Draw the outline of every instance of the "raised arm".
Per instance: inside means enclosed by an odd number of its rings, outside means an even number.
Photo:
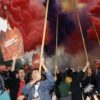
[[[87,61],[85,66],[82,71],[85,72],[86,72],[87,68],[88,69],[90,65],[91,64]]]
[[[9,73],[12,80],[14,79],[14,81],[16,77],[15,68],[16,58],[14,57],[13,56],[12,63],[11,69]]]
[[[16,59],[17,58],[13,57],[12,62],[11,70],[12,72],[16,70],[15,69]]]
[[[47,68],[44,63],[44,59],[42,59],[42,66],[46,74],[46,78],[47,78],[45,81],[45,85],[47,86],[48,90],[52,90],[55,84],[55,81],[53,76],[49,70]]]

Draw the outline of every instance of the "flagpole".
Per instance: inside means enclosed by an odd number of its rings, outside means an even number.
[[[45,41],[46,29],[47,20],[48,14],[49,1],[50,0],[47,0],[46,6],[46,10],[44,22],[43,35],[41,48],[40,60],[39,71],[40,73],[41,71],[41,59],[43,58],[44,46]]]
[[[57,16],[56,28],[56,43],[55,56],[55,77],[57,80],[57,75],[56,75],[58,70],[57,59],[57,55],[58,43],[58,20],[59,20]]]
[[[77,9],[77,5],[76,0],[74,0],[74,4],[76,13],[77,18],[80,31],[81,35],[84,48],[86,59],[88,62],[89,60],[86,47],[85,40],[83,34],[82,28],[80,20],[80,17]]]

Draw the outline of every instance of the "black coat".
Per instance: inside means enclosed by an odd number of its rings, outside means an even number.
[[[82,100],[82,91],[81,82],[84,76],[84,72],[80,71],[81,72],[72,72],[72,79],[71,88],[72,96],[72,100]]]
[[[89,96],[93,97],[96,92],[95,89],[96,91],[96,85],[95,76],[93,74],[91,75],[88,76],[88,74],[82,81],[82,83],[83,93],[85,100],[87,96],[91,97]]]
[[[99,70],[96,75],[96,81],[97,87],[96,87],[99,94],[100,94],[100,70]]]
[[[9,82],[10,94],[11,100],[16,100],[17,98],[18,93],[20,84],[20,82],[19,78],[16,78],[16,73],[14,72],[10,72],[10,79],[9,80],[10,84]],[[25,79],[25,83],[28,83],[26,81]]]

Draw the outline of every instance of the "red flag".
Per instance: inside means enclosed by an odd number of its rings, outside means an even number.
[[[1,46],[2,54],[3,52],[3,57],[5,61],[10,60],[11,60],[13,56],[20,57],[24,54],[23,42],[22,37],[20,31],[16,28],[15,28],[11,30],[7,30],[4,34],[3,41]]]

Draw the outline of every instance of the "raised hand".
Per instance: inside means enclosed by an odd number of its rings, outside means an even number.
[[[89,61],[86,62],[86,67],[89,67],[90,65]]]

